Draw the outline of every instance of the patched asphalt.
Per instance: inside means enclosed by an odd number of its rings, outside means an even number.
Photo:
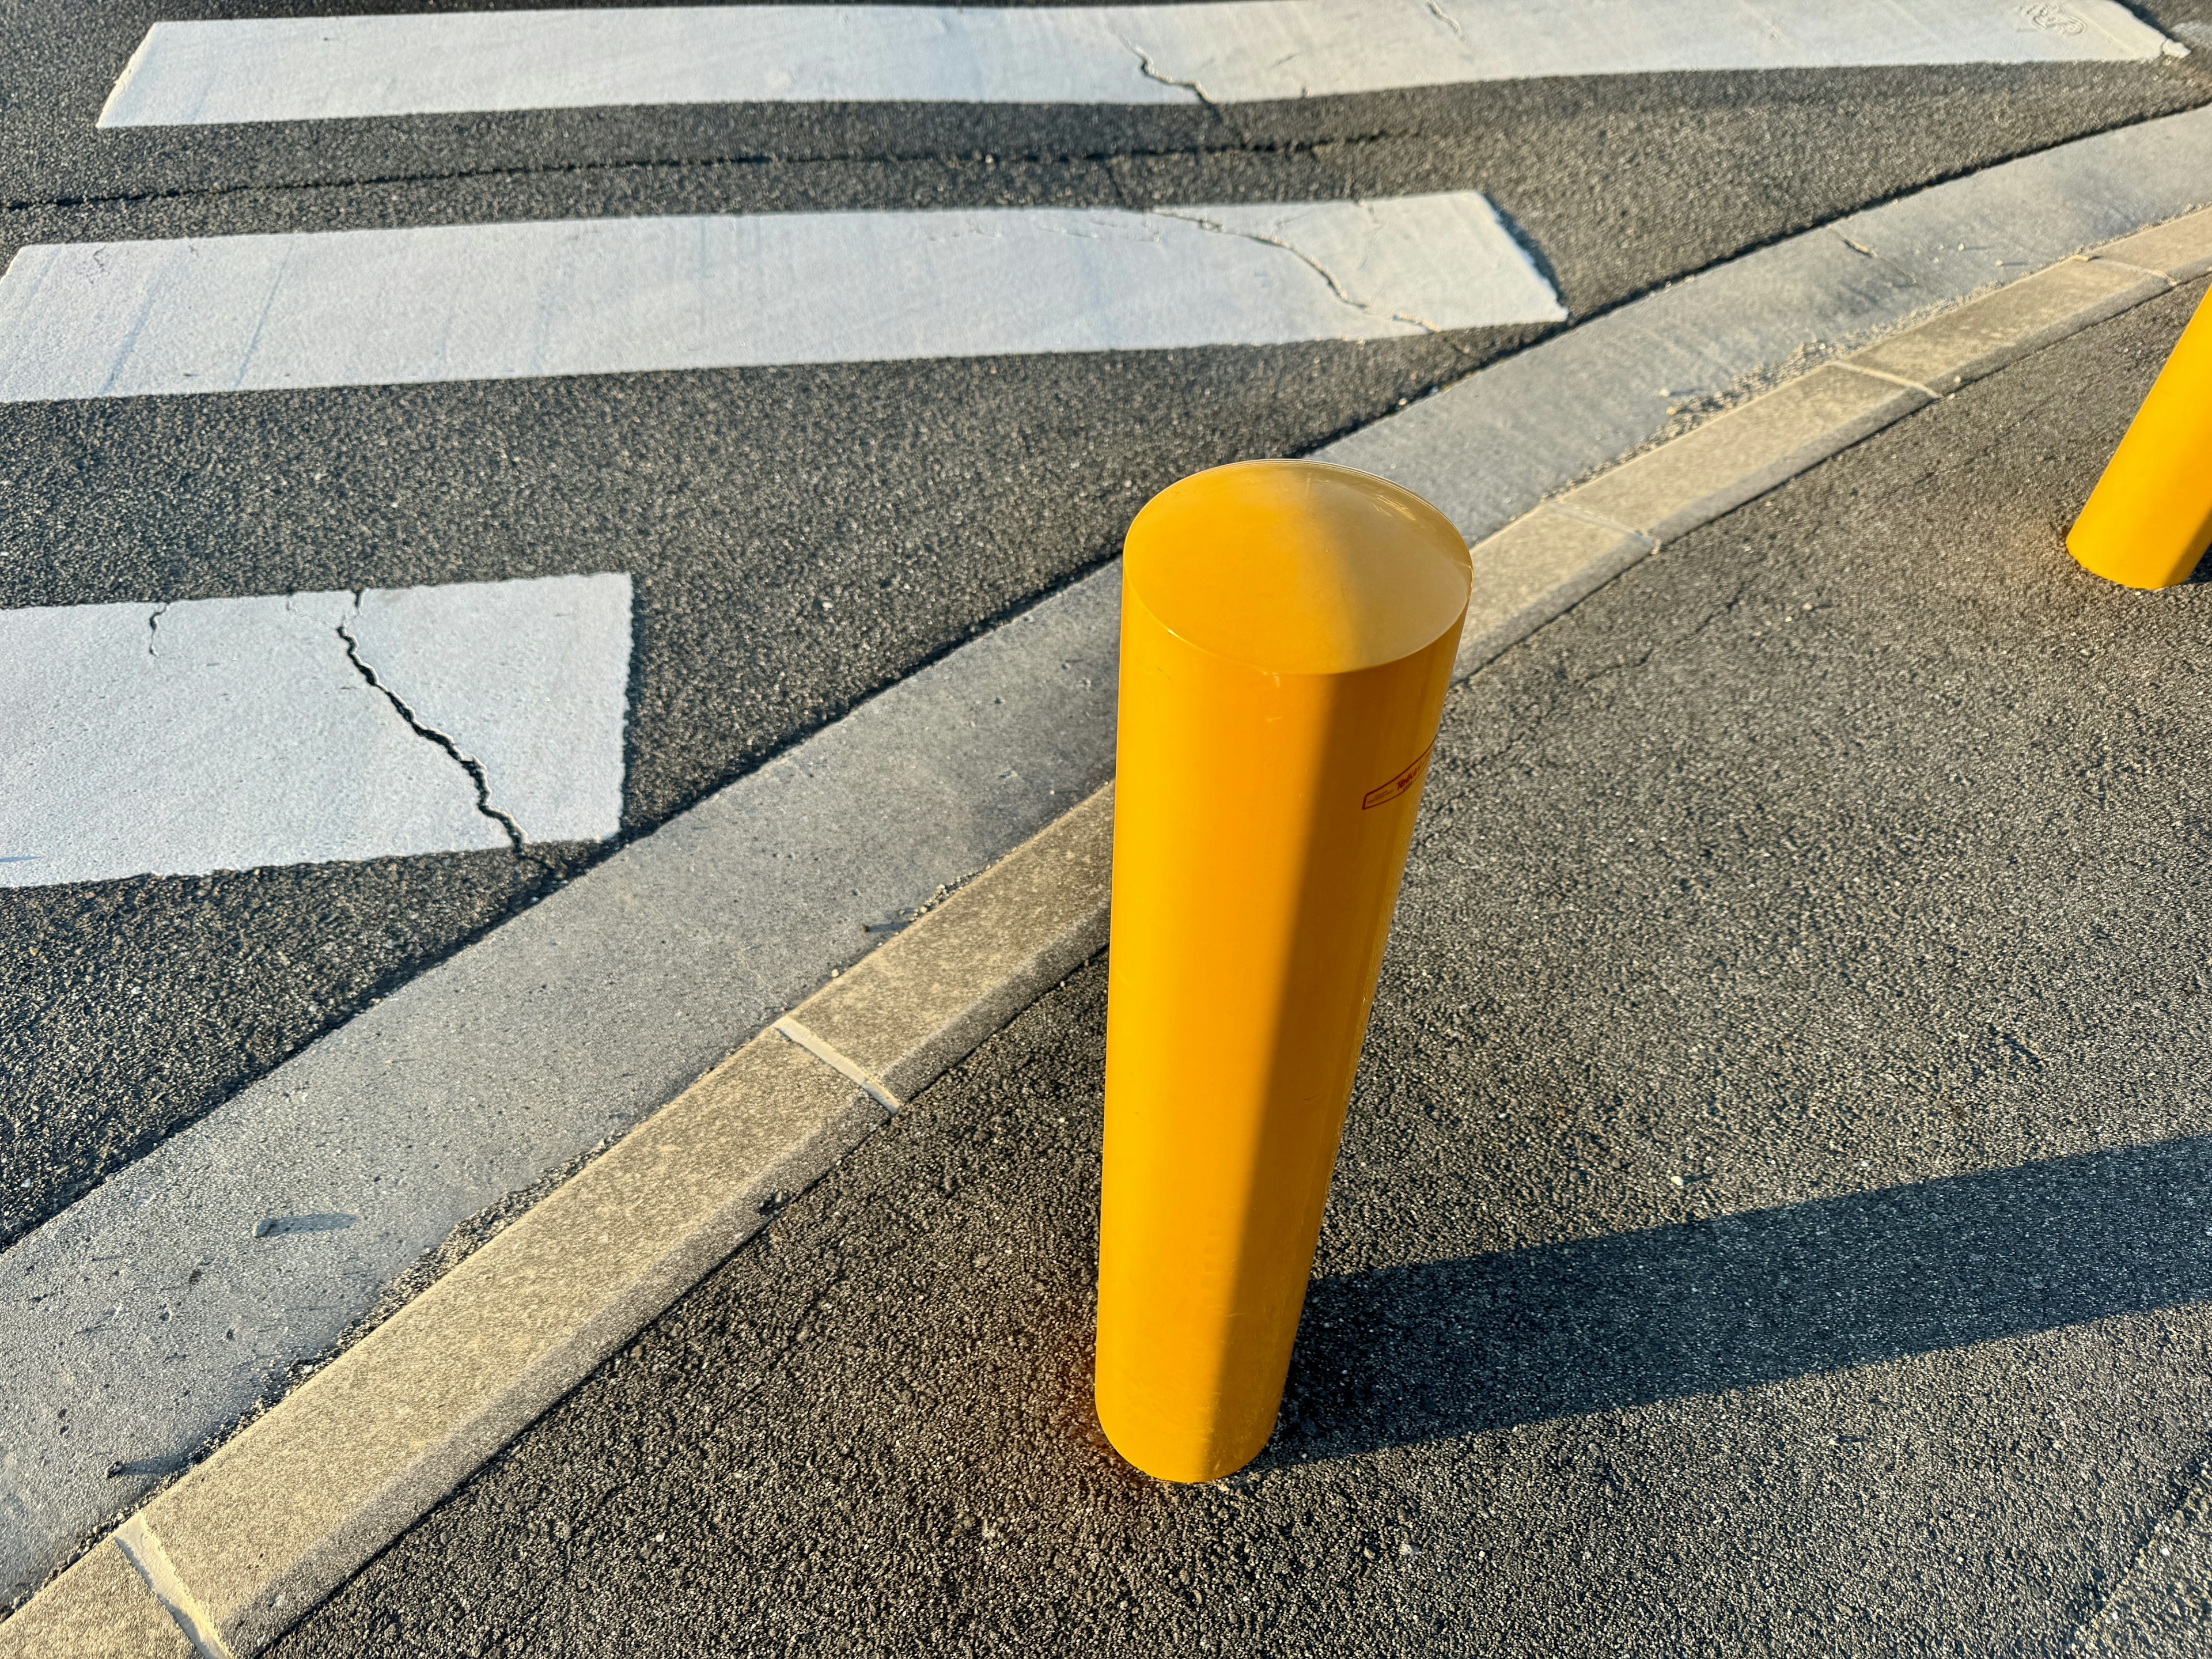
[[[2061,1654],[2192,1491],[2212,1423],[2212,1086],[2206,1084],[2212,583],[2135,594],[2074,568],[2061,538],[2204,285],[2199,282],[2003,371],[1662,550],[1453,692],[1427,793],[1277,1438],[1251,1469],[1207,1488],[1171,1488],[1134,1475],[1101,1445],[1086,1401],[1105,976],[1097,963],[1058,988],[847,1161],[283,1640],[282,1655],[847,1651]],[[2164,1652],[2201,1650],[2207,1626],[2168,1608]]]

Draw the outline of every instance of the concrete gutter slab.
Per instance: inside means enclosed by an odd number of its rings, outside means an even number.
[[[0,1437],[15,1454],[0,1485],[0,1595],[21,1594],[251,1407],[294,1364],[324,1352],[389,1281],[465,1218],[658,1109],[868,949],[867,926],[909,912],[1034,835],[1105,782],[1111,769],[1118,572],[1111,567],[947,658],[634,845],[311,1048],[0,1255]],[[2179,212],[2212,194],[2212,112],[2192,112],[2045,153],[1844,222],[1735,262],[1537,347],[1325,453],[1388,471],[1445,500],[1465,528],[1492,528],[1666,428],[1680,401],[1649,390],[1692,371],[1716,392],[1863,344],[1899,319],[1986,285],[1997,260],[2051,244],[2046,262]],[[1607,578],[1648,544],[1567,510],[1556,515],[1599,532],[1595,563],[1563,547],[1523,548],[1558,579],[1489,630],[1492,637]],[[2185,231],[2165,258],[2194,258]]]
[[[2185,112],[2069,143],[1900,198],[1735,259],[1590,320],[1328,447],[1327,459],[1391,477],[1439,505],[1473,543],[1495,532],[1559,489],[1661,437],[1690,412],[1760,380],[1810,368],[1992,287],[2027,275],[2089,246],[2212,204],[2212,108]]]

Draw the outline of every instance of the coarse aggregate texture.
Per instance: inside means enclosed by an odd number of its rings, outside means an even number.
[[[527,863],[507,851],[13,890],[4,897],[14,934],[0,959],[0,1074],[9,1079],[0,1131],[0,1245],[7,1244],[160,1140],[455,947],[502,920],[580,856],[574,847],[534,848]]]
[[[627,823],[643,830],[1109,552],[1133,507],[1173,477],[1220,459],[1307,449],[1534,337],[1505,329],[1394,344],[883,366],[18,406],[1,411],[0,605],[161,599],[624,568],[638,583]],[[1299,198],[1476,186],[1491,193],[1540,252],[1577,314],[1867,202],[2069,137],[2204,100],[2202,64],[1589,78],[1200,111],[824,107],[539,112],[517,115],[102,132],[91,122],[145,27],[175,7],[69,8],[46,3],[10,11],[10,92],[0,114],[0,258],[27,242],[617,213]],[[238,872],[210,886],[154,880],[0,899],[0,938],[17,961],[70,954],[70,935],[114,907],[147,918],[106,943],[106,970],[70,1000],[16,1000],[6,1036],[29,1085],[5,1114],[5,1231],[35,1224],[150,1140],[191,1121],[391,981],[438,959],[534,891],[495,860],[423,859],[403,878],[454,896],[389,910],[391,929],[328,926],[383,878],[357,870]],[[259,981],[177,969],[142,939],[199,933],[330,967],[312,1020]],[[207,15],[313,15],[324,8],[222,6]],[[147,995],[173,1012],[142,1028]]]
[[[2208,781],[2202,767],[2212,584],[2136,594],[2080,573],[2059,538],[2204,286],[2197,283],[2002,371],[1658,553],[1453,694],[1426,796],[1277,1438],[1248,1471],[1206,1488],[1168,1488],[1131,1474],[1098,1441],[1086,1396],[1105,975],[1094,963],[987,1043],[277,1646],[276,1653],[1185,1652],[2059,1654],[2186,1502],[2212,1427],[2212,1103],[2203,1082]]]
[[[2127,1655],[2132,1659],[2184,1659],[2203,1650],[2207,1626],[2212,1626],[2212,1573],[2208,1573],[2208,1553],[2212,1553],[2212,1467],[2202,1467],[2175,1512],[2152,1528],[2130,1567],[2081,1627],[2075,1650],[2093,1655]]]
[[[2212,1551],[2212,1466],[2200,1469],[2180,1506],[2149,1533],[2134,1562],[2076,1637],[2077,1651],[2093,1655],[2125,1655],[2133,1659],[2183,1659],[2203,1650],[2208,1623],[2212,1623],[2212,1574],[2208,1574],[2208,1551]]]
[[[1223,459],[1307,450],[1539,336],[1505,328],[1400,343],[819,368],[8,406],[0,426],[0,605],[59,605],[628,570],[636,587],[624,822],[639,833],[1110,553],[1134,507],[1172,478]],[[1489,191],[1535,247],[1577,315],[1866,202],[2087,132],[2204,100],[2202,62],[2037,70],[1983,69],[1572,80],[1173,115],[1186,129],[1121,131],[1100,111],[600,111],[422,123],[345,123],[100,134],[88,122],[150,13],[22,7],[10,43],[22,76],[0,113],[1,256],[27,241],[639,212],[1296,198],[1474,186]],[[60,999],[31,987],[0,1018],[21,1088],[0,1117],[0,1238],[38,1223],[114,1168],[541,890],[496,858],[417,860],[399,877],[364,866],[235,872],[201,884],[156,879],[0,896],[0,953],[21,964],[78,957],[84,929],[103,930],[99,969]],[[311,1017],[264,979],[163,953],[159,939],[239,939],[241,956],[324,963]],[[374,927],[331,925],[392,878],[447,898],[386,906]]]

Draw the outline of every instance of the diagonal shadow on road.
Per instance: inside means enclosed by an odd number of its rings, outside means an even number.
[[[1778,1381],[2212,1298],[2212,1136],[2197,1136],[1620,1235],[1322,1279],[1310,1290],[1278,1434],[1265,1462],[1294,1464]]]

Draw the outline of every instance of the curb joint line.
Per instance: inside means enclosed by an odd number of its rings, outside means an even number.
[[[251,1659],[758,1229],[740,1213],[766,1183],[806,1185],[1104,943],[1113,817],[1109,783],[709,1070],[423,1294],[127,1521],[0,1626],[0,1659],[61,1654],[153,1659]],[[1823,365],[1539,505],[1473,549],[1486,611],[1469,606],[1459,681],[1651,553],[1997,369],[2212,271],[2212,208],[2141,230],[1975,297],[1840,362]],[[326,1444],[330,1425],[374,1425],[386,1395],[465,1352],[484,1374],[454,1382],[449,1400],[410,1396],[409,1448]],[[1643,529],[1575,498],[1658,455],[1632,480]],[[2051,273],[2101,267],[2145,280],[2105,290]],[[1943,370],[1920,380],[1874,365],[1917,351]],[[270,1495],[245,1539],[238,1493]],[[2160,268],[2117,256],[2122,249],[2174,252]],[[611,1249],[602,1237],[611,1211],[630,1230]],[[179,1647],[149,1632],[153,1608]]]

